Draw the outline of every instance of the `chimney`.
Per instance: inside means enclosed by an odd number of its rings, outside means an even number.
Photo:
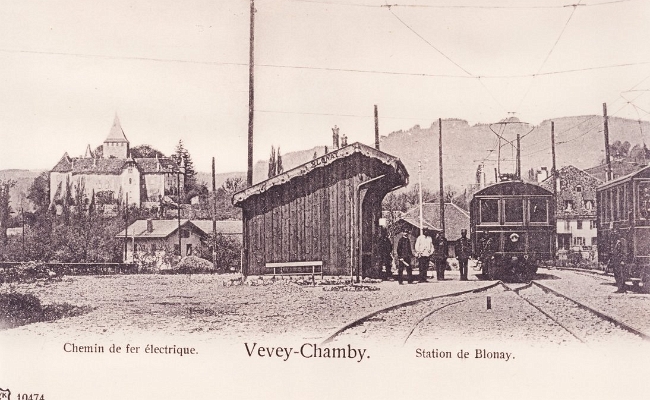
[[[344,133],[341,138],[341,147],[344,147],[348,145],[347,141],[347,137]]]
[[[152,233],[153,231],[153,222],[151,218],[147,219],[147,231],[148,233]]]
[[[336,125],[334,126],[336,127],[332,128],[333,136],[333,149],[335,150],[339,148],[339,129]]]

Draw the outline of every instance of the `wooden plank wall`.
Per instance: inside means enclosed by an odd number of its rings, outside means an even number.
[[[355,156],[344,160],[340,160],[326,167],[315,170],[305,177],[296,178],[289,182],[246,200],[244,207],[250,211],[245,219],[249,242],[246,255],[249,261],[248,275],[268,274],[265,264],[270,262],[315,261],[323,261],[325,274],[348,275],[350,271],[353,229],[358,229],[359,224],[352,224],[354,193],[358,184],[368,179],[385,173],[386,169],[377,166],[377,161],[360,156]],[[372,220],[377,218],[376,211],[370,213]],[[376,209],[377,205],[373,200],[371,207]]]

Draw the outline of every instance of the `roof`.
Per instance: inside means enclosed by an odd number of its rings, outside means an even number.
[[[152,233],[147,231],[147,220],[143,219],[141,220],[137,220],[128,227],[127,237],[148,238],[165,238],[171,235],[177,231],[179,224],[178,220],[174,219],[162,220],[151,220],[153,227]],[[189,223],[191,224],[189,220],[183,218],[180,222],[181,227],[183,227]],[[125,231],[123,230],[117,234],[116,237],[125,237]]]
[[[474,197],[479,196],[500,196],[512,194],[519,195],[552,195],[552,192],[537,184],[520,181],[505,181],[490,185],[480,190],[474,194]]]
[[[129,142],[124,133],[121,126],[117,113],[114,118],[114,122],[108,135],[104,142],[129,143]]]
[[[134,158],[135,161],[139,168],[142,173],[174,172],[178,172],[178,166],[172,159],[168,158]]]
[[[331,152],[287,171],[283,173],[256,184],[234,194],[232,201],[235,206],[237,206],[252,196],[261,194],[273,187],[282,185],[290,181],[295,178],[304,176],[317,169],[325,167],[335,161],[347,158],[355,154],[360,154],[377,160],[394,169],[395,173],[401,176],[405,183],[408,177],[408,173],[399,158],[380,151],[358,142],[354,143]]]
[[[67,151],[51,171],[52,172],[69,172],[72,170],[72,166],[70,157],[69,157]]]
[[[455,240],[459,238],[461,229],[465,229],[469,231],[470,225],[470,217],[469,213],[456,205],[452,203],[445,203],[445,224],[446,236],[448,240]],[[424,226],[437,231],[441,231],[440,216],[440,203],[425,203],[422,205],[423,213]],[[401,219],[415,226],[419,226],[419,206],[415,206],[406,213]]]
[[[602,185],[598,187],[598,190],[604,189],[617,185],[617,184],[628,180],[633,178],[642,173],[650,170],[650,166],[648,166],[641,169],[635,171],[626,175],[613,180],[609,181]]]
[[[611,160],[611,167],[613,176],[617,179],[620,177],[624,177],[642,169],[646,166],[637,162],[622,160]],[[602,164],[597,166],[585,169],[584,171],[589,174],[603,181],[607,180],[606,179],[607,164]]]
[[[220,220],[216,222],[216,231],[224,235],[233,234],[241,235],[243,232],[243,224],[241,220]],[[207,233],[211,233],[213,228],[212,220],[192,220],[191,222],[196,226],[203,231]]]
[[[80,174],[93,174],[108,175],[110,174],[117,175],[121,174],[127,163],[134,161],[131,159],[125,159],[111,158],[103,159],[75,158],[71,160],[71,170],[73,175]]]
[[[177,219],[156,220],[156,219],[151,220],[153,227],[152,232],[147,232],[147,219],[137,220],[128,227],[128,237],[143,238],[166,238],[176,233],[179,223]],[[242,221],[217,221],[217,231],[223,234],[241,234],[243,228]],[[206,235],[212,232],[212,220],[193,220],[181,219],[180,223],[181,227],[191,226],[197,229]],[[126,232],[123,230],[115,236],[123,238]]]

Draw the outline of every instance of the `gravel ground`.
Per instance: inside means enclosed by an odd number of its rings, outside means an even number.
[[[235,339],[291,338],[306,340],[322,340],[344,325],[378,310],[407,301],[484,287],[490,283],[478,280],[470,268],[470,282],[458,282],[458,271],[447,272],[447,281],[400,286],[394,281],[366,284],[379,289],[375,291],[326,291],[320,286],[300,286],[285,280],[258,286],[230,285],[234,275],[141,275],[64,277],[62,281],[0,286],[0,290],[36,294],[44,304],[59,303],[93,307],[93,311],[81,316],[44,323],[37,323],[0,332],[0,338],[38,336],[70,339],[75,337],[150,334],[205,339]],[[485,310],[485,293],[467,296],[468,300],[445,308],[420,325],[409,342],[419,337],[438,338],[538,341],[543,340],[560,343],[576,339],[562,334],[540,313],[521,300],[515,301],[513,293],[493,293],[491,311]],[[642,330],[650,333],[650,295],[634,294],[614,294],[613,279],[581,275],[569,271],[541,270],[538,276],[540,282]],[[413,325],[416,312],[405,316],[408,327],[398,326],[387,336],[400,338],[400,343]],[[440,306],[461,298],[435,301]]]
[[[517,342],[542,342],[548,344],[572,344],[578,342],[574,337],[550,320],[511,291],[491,294],[491,309],[487,309],[486,302],[486,296],[474,296],[466,301],[441,310],[423,321],[412,334],[409,344],[428,343],[438,340],[446,340],[451,337],[460,342],[475,343],[479,341],[504,342],[508,343]]]
[[[645,333],[650,335],[650,295],[637,293],[630,291],[626,293],[613,293],[617,290],[614,278],[609,276],[593,275],[563,270],[539,270],[552,279],[539,280],[539,282],[601,312],[609,315]]]
[[[628,341],[631,343],[641,343],[643,339],[618,327],[614,324],[599,317],[591,312],[578,307],[575,303],[551,293],[546,293],[539,287],[533,286],[519,292],[521,296],[529,301],[536,306],[543,310],[560,324],[586,343],[609,341],[613,340],[620,341]]]
[[[94,307],[94,311],[79,317],[62,319],[48,323],[37,323],[1,332],[0,335],[44,335],[69,339],[76,336],[126,334],[198,335],[223,339],[282,337],[309,339],[323,339],[343,325],[379,309],[407,301],[486,286],[486,282],[471,280],[467,282],[448,281],[409,285],[399,285],[393,281],[370,284],[380,290],[351,292],[325,291],[322,286],[300,286],[285,280],[258,286],[241,285],[231,286],[232,275],[124,275],[120,276],[92,276],[64,277],[62,282],[22,284],[13,286],[1,285],[0,290],[5,291],[13,290],[38,296],[44,304],[67,302],[74,305]],[[259,282],[255,277],[250,281]]]

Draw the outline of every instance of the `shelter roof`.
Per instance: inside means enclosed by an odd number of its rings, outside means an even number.
[[[147,226],[148,220],[144,219],[134,221],[128,228],[127,237],[144,238],[164,238],[168,237],[177,231],[179,225],[177,219],[155,220],[151,220],[153,227],[152,231],[148,233]],[[189,224],[194,226],[188,219],[182,219],[180,225],[184,227]],[[125,230],[123,230],[115,236],[125,238]]]
[[[247,199],[252,196],[261,194],[273,187],[282,185],[298,177],[302,177],[317,169],[326,167],[335,161],[347,158],[356,154],[360,154],[375,159],[392,168],[396,174],[400,176],[405,184],[408,177],[408,173],[399,158],[380,151],[358,142],[354,143],[331,152],[287,171],[283,173],[263,181],[234,194],[232,201],[235,206],[239,205]]]
[[[614,186],[620,183],[631,179],[636,177],[640,175],[645,175],[642,177],[647,177],[649,171],[650,173],[650,166],[648,166],[630,173],[626,175],[613,180],[609,181],[598,187],[599,190]]]

